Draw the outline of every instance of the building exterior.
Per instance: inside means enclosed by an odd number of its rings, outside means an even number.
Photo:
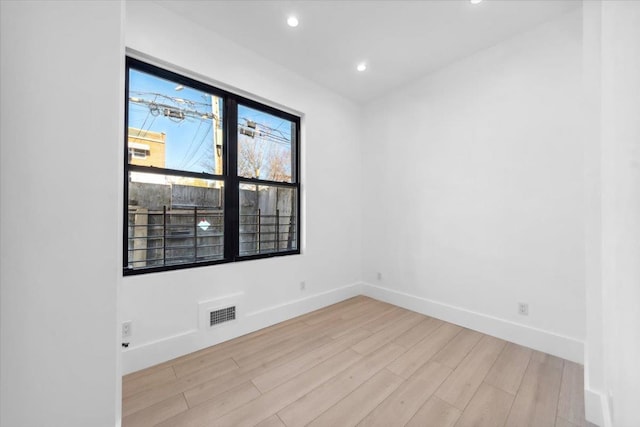
[[[165,167],[166,137],[166,133],[129,127],[128,132],[128,139],[127,144],[130,164],[135,165],[146,166]]]

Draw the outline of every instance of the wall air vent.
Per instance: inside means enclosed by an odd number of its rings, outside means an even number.
[[[198,325],[201,330],[216,334],[216,339],[228,339],[232,338],[232,332],[237,323],[242,321],[243,313],[243,301],[244,295],[241,291],[233,294],[222,295],[215,298],[198,302]]]
[[[236,307],[234,306],[213,310],[209,312],[209,327],[212,327],[216,325],[236,319]]]

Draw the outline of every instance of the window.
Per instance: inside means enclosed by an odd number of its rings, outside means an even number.
[[[133,147],[134,142],[129,144],[129,148],[130,162],[132,158],[139,159],[146,159],[148,154],[150,150],[147,148],[148,149],[142,148],[137,148]]]
[[[299,253],[300,220],[299,145],[300,118],[290,114],[132,58],[127,58],[125,106],[126,118],[124,244],[123,274],[136,274]]]

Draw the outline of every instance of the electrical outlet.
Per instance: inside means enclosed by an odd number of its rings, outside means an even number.
[[[132,334],[132,323],[131,321],[127,321],[122,323],[122,338],[125,339],[130,338]]]
[[[382,280],[382,274],[383,273],[379,272],[377,274],[377,280],[380,281]]]
[[[528,316],[529,312],[529,307],[528,303],[524,303],[520,302],[519,304],[518,302],[518,314],[525,316]]]
[[[302,291],[306,289],[306,283],[305,281],[301,281],[300,284],[300,290],[302,290]]]

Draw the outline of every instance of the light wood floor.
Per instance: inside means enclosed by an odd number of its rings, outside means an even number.
[[[126,376],[123,380],[123,426],[356,426],[446,426],[571,427],[592,425],[585,422],[583,398],[583,366],[439,320],[364,297],[357,297],[253,333]]]

